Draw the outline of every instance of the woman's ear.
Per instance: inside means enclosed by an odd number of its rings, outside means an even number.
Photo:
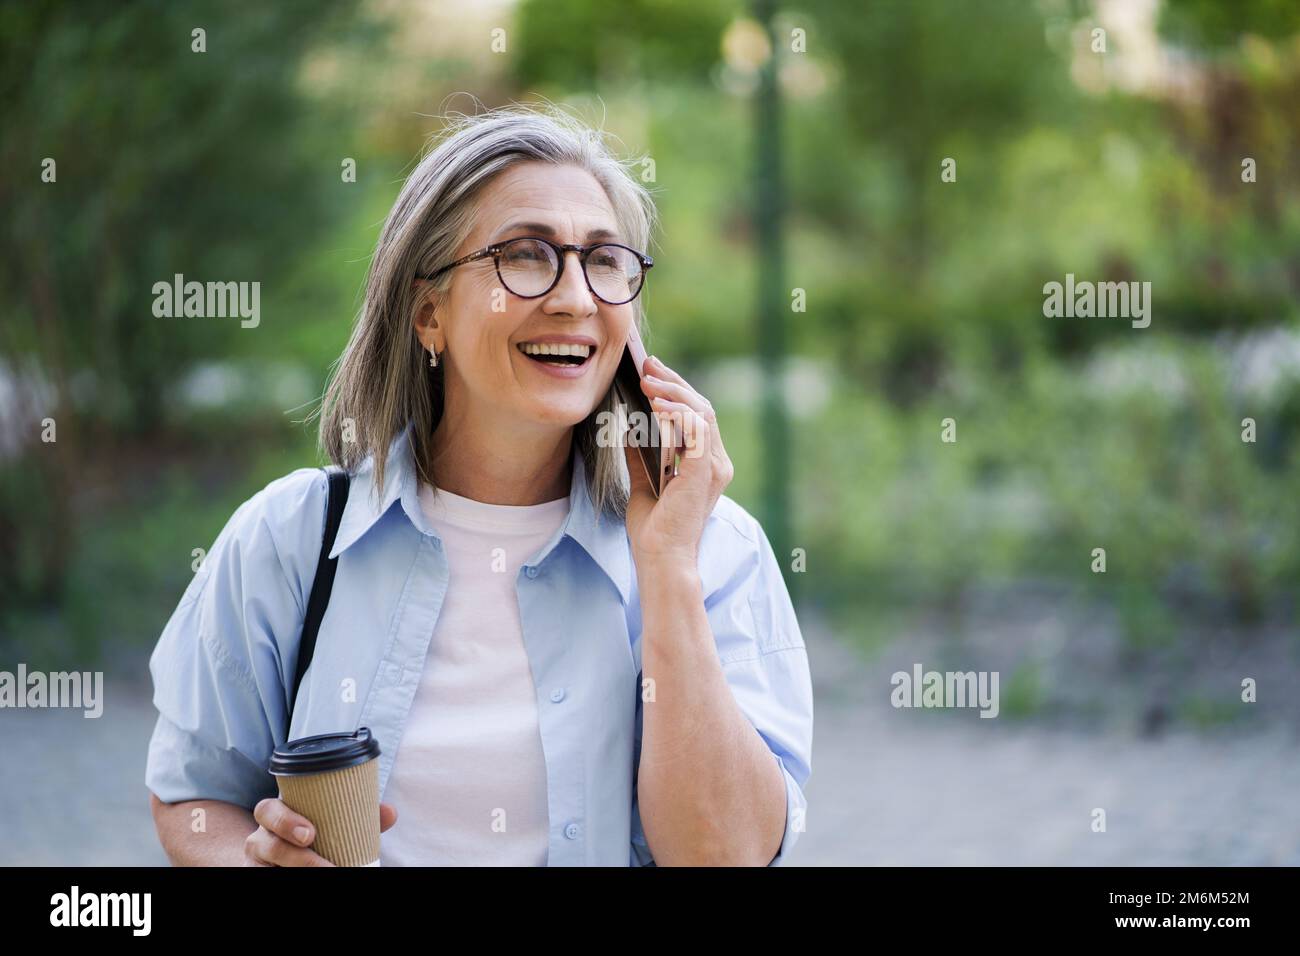
[[[445,348],[444,333],[437,318],[439,295],[431,289],[425,291],[417,300],[418,304],[415,313],[413,324],[417,337],[426,350],[432,349],[440,354]],[[424,280],[419,280],[418,284],[425,284]]]

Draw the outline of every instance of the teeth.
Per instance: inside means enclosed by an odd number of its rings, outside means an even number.
[[[525,354],[534,355],[566,355],[586,358],[590,356],[592,349],[589,345],[581,344],[553,343],[542,344],[533,343],[523,343],[519,347]]]

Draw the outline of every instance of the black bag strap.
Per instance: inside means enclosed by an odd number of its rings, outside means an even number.
[[[292,689],[286,733],[287,741],[291,726],[293,710],[301,683],[313,657],[318,631],[328,605],[336,571],[337,559],[328,557],[335,541],[348,496],[350,484],[347,471],[322,469],[326,471],[328,482],[328,504],[320,554],[305,615],[299,647],[295,678]]]

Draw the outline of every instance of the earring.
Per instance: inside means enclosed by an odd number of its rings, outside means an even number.
[[[435,368],[437,365],[437,353],[432,347],[430,350],[430,358],[429,363],[431,368]]]

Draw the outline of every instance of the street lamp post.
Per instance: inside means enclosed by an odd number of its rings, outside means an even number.
[[[757,241],[758,278],[757,291],[759,356],[762,370],[760,436],[762,470],[761,503],[763,523],[792,595],[796,587],[788,565],[791,552],[789,485],[789,462],[791,451],[784,393],[786,341],[784,311],[788,306],[785,294],[783,233],[784,198],[781,163],[781,109],[778,81],[778,44],[772,21],[775,5],[773,0],[753,0],[753,15],[768,37],[770,53],[759,69],[759,84],[754,98],[755,110],[754,210]]]

